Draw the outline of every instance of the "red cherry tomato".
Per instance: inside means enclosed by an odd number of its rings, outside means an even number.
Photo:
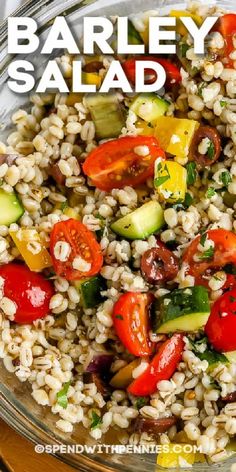
[[[147,396],[152,394],[157,391],[157,383],[161,380],[168,380],[172,376],[176,369],[178,364],[182,358],[182,354],[184,347],[183,334],[174,334],[171,338],[164,342],[155,356],[145,371],[136,379],[130,384],[128,388],[128,392],[134,395],[141,396]]]
[[[114,306],[113,315],[112,315],[115,331],[122,343],[130,353],[136,356],[144,356],[152,354],[153,350],[153,345],[149,339],[149,313],[151,304],[153,300],[153,295],[149,293],[143,293],[127,292],[121,296]]]
[[[154,56],[140,56],[138,57],[129,59],[125,61],[122,65],[128,79],[132,84],[135,84],[136,72],[136,61],[153,61],[159,63],[165,69],[166,75],[166,87],[169,88],[174,87],[172,86],[181,83],[181,77],[180,72],[177,66],[168,60],[162,58],[158,58]],[[145,84],[153,84],[156,80],[156,73],[151,69],[146,69],[145,76]]]
[[[51,235],[50,246],[50,251],[53,263],[53,266],[57,275],[61,276],[69,280],[75,280],[94,275],[100,271],[103,263],[103,258],[100,246],[92,232],[88,230],[84,224],[74,219],[67,219],[69,220],[59,222],[54,225]],[[57,256],[57,243],[64,242],[70,243],[69,244],[70,251],[66,260],[61,261]],[[73,261],[79,257],[84,261],[89,264],[89,269],[85,271],[77,269],[73,267]]]
[[[235,39],[236,37],[236,14],[232,13],[229,13],[224,15],[220,17],[219,18],[214,26],[213,30],[216,31],[220,32],[223,37],[225,41],[225,46],[222,52],[224,56],[223,62],[224,62],[225,67],[233,67],[234,60],[233,62],[233,60],[229,58],[230,53],[235,49],[233,42],[233,35]]]
[[[236,338],[235,334],[236,328],[236,286],[233,289],[226,292],[220,298],[216,300],[212,308],[210,316],[205,327],[205,332],[210,342],[216,351],[225,352],[236,350]]]
[[[187,263],[189,267],[188,272],[195,277],[195,284],[208,286],[208,280],[207,276],[212,273],[210,271],[221,268],[230,263],[236,264],[236,235],[230,231],[222,229],[216,229],[206,231],[208,239],[215,241],[214,242],[214,252],[212,257],[198,262],[194,261],[194,255],[199,254],[198,247],[201,237],[197,236],[189,245],[183,255],[183,262]]]
[[[14,319],[14,321],[20,324],[30,324],[36,319],[45,317],[50,312],[49,305],[50,300],[54,293],[53,285],[40,274],[30,271],[26,266],[14,263],[10,263],[0,267],[0,276],[4,280],[3,291],[4,296],[8,298],[14,302],[16,306],[16,313]]]
[[[146,181],[146,179],[154,174],[154,164],[157,157],[165,158],[165,153],[160,147],[157,139],[151,136],[139,136],[135,137],[124,137],[109,141],[101,145],[90,153],[83,164],[83,171],[91,179],[93,184],[100,189],[107,191],[116,188],[122,188],[128,185],[132,186],[136,186]],[[140,146],[145,146],[149,149],[149,154],[145,156],[141,156],[135,152],[135,148]]]

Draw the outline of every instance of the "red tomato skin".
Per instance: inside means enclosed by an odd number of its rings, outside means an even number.
[[[161,380],[169,380],[175,371],[179,362],[180,362],[185,344],[183,338],[183,334],[176,333],[162,345],[157,353],[145,371],[136,379],[130,384],[128,388],[128,392],[136,396],[149,396],[157,391],[157,383]]]
[[[122,65],[127,77],[132,84],[135,84],[136,72],[135,67],[136,61],[142,60],[143,61],[148,60],[146,61],[151,61],[159,63],[165,69],[166,75],[166,82],[165,84],[166,88],[170,88],[177,84],[181,83],[181,75],[179,70],[177,66],[171,62],[169,60],[153,56],[137,56],[139,57],[129,59],[125,61]],[[155,76],[153,81],[148,81],[145,83],[153,83],[155,80]],[[151,69],[147,69],[147,73],[152,70]]]
[[[214,349],[220,352],[226,352],[236,350],[236,334],[235,336],[236,328],[236,286],[233,289],[226,292],[220,297],[216,300],[212,307],[210,316],[205,327],[205,332],[208,338]]]
[[[112,140],[102,144],[97,148],[91,151],[87,157],[83,165],[83,171],[92,181],[93,185],[102,190],[107,191],[117,188],[123,188],[128,185],[135,186],[142,184],[150,177],[154,175],[154,166],[155,160],[159,157],[165,160],[165,153],[160,147],[157,139],[152,136],[139,136],[133,137],[129,136]],[[149,146],[150,156],[149,161],[147,161],[148,156],[144,157],[140,156],[134,152],[134,148],[143,145]],[[143,171],[139,173],[137,168],[144,162]],[[123,172],[123,176],[119,175]],[[120,178],[113,177],[114,175]]]
[[[189,269],[188,272],[195,277],[195,284],[199,284],[208,287],[208,280],[204,276],[205,272],[209,269],[215,269],[224,267],[227,263],[232,263],[236,264],[236,236],[233,232],[223,229],[214,229],[206,231],[208,238],[214,241],[215,245],[214,252],[214,256],[211,260],[207,260],[200,262],[194,262],[194,256],[197,251],[197,247],[200,242],[200,236],[197,236],[190,244],[185,251],[183,255],[183,261],[189,265]]]
[[[128,292],[120,296],[114,307],[112,316],[115,330],[117,335],[123,344],[130,353],[138,357],[147,356],[151,355],[153,351],[153,344],[149,339],[149,309],[153,299],[153,295],[151,294],[131,292]]]
[[[225,41],[225,46],[223,49],[223,53],[224,57],[222,62],[224,62],[224,66],[230,68],[234,66],[234,62],[233,60],[229,58],[230,53],[234,50],[233,37],[233,36],[236,32],[236,14],[232,13],[227,13],[226,15],[220,16],[213,28],[213,31],[219,31],[223,37]]]
[[[54,269],[57,275],[64,277],[69,281],[78,280],[85,277],[89,277],[98,274],[103,264],[103,258],[101,248],[94,235],[84,224],[77,220],[73,219],[69,219],[56,223],[54,226],[51,233],[50,244],[50,252],[52,259]],[[75,257],[81,255],[82,258],[84,254],[80,250],[82,244],[85,245],[84,251],[89,251],[89,259],[85,258],[89,262],[91,263],[91,269],[86,272],[80,272],[72,267],[72,262]],[[65,241],[69,243],[71,248],[71,252],[68,261],[62,262],[55,258],[54,250],[55,244],[59,241]]]
[[[46,280],[41,274],[32,272],[26,266],[15,263],[10,263],[0,267],[0,277],[4,278],[3,295],[15,302],[17,309],[14,319],[14,322],[21,324],[31,324],[34,320],[45,317],[50,312],[49,305],[51,297],[54,295],[54,288],[50,281]]]

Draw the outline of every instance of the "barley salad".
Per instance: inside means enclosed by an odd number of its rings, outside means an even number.
[[[227,459],[234,453],[236,428],[236,225],[235,214],[236,192],[236,15],[194,2],[185,11],[171,10],[170,15],[177,17],[178,51],[176,56],[154,59],[165,67],[167,75],[166,87],[158,94],[124,96],[121,92],[107,95],[53,94],[31,96],[31,112],[20,109],[11,117],[15,128],[5,143],[0,142],[0,287],[0,355],[7,370],[32,386],[32,395],[37,403],[51,409],[58,429],[69,434],[81,422],[95,440],[100,440],[111,427],[117,429],[118,440],[123,444],[169,444],[169,454],[160,454],[157,460],[159,465],[167,468],[207,461],[211,464]],[[209,15],[220,17],[207,39],[207,52],[203,57],[195,56],[191,38],[178,18],[183,14],[191,16],[198,25]],[[88,83],[100,84],[113,57],[84,57],[83,79]],[[129,40],[136,44],[148,41],[147,18],[159,14],[155,10],[131,16],[129,26]],[[172,452],[173,443],[201,445],[202,454]],[[70,83],[73,59],[68,55],[58,57],[65,79]],[[131,84],[134,79],[135,57],[120,57]],[[147,81],[153,80],[149,73]]]

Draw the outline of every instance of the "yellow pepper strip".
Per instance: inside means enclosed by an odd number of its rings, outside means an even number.
[[[154,186],[159,194],[160,200],[165,201],[172,203],[179,203],[184,201],[187,188],[186,180],[187,178],[187,172],[185,168],[178,163],[174,161],[159,161],[157,160],[155,168]]]
[[[66,105],[70,106],[74,106],[76,102],[77,103],[81,103],[83,99],[84,95],[85,94],[79,93],[75,93],[69,93],[66,99]]]
[[[186,446],[191,446],[186,444],[168,443],[168,452],[161,452],[157,457],[157,465],[166,469],[182,467],[190,467],[194,464],[195,460],[195,452],[189,452],[185,452],[185,447],[187,451],[191,448],[186,448]]]
[[[197,121],[189,119],[176,118],[172,117],[160,116],[156,123],[154,134],[159,141],[161,148],[165,151],[175,156],[182,158],[188,157],[190,145],[194,134],[200,125]]]
[[[176,27],[168,27],[168,29],[175,29],[177,33],[181,35],[182,36],[186,36],[184,35],[188,34],[188,31],[182,22],[181,23],[180,17],[191,17],[196,24],[197,26],[201,26],[202,22],[203,22],[203,18],[196,14],[192,14],[185,11],[179,10],[171,10],[169,14],[170,17],[175,17],[176,19]]]
[[[70,218],[73,218],[77,220],[81,220],[81,218],[79,214],[74,208],[68,207],[62,212]]]
[[[140,359],[136,359],[118,371],[112,378],[110,382],[111,386],[115,388],[126,388],[131,383],[133,379],[132,374],[133,370],[140,364],[141,360]]]
[[[137,128],[141,130],[141,132],[139,132],[139,135],[147,136],[151,136],[154,135],[154,131],[155,131],[154,127],[148,125],[148,123],[142,120],[138,120],[135,125]]]
[[[98,88],[101,84],[101,80],[102,80],[101,76],[97,73],[91,72],[82,72],[82,82],[85,84],[91,85],[92,84],[96,85]]]
[[[11,231],[9,232],[12,238],[22,257],[28,266],[30,270],[35,271],[41,271],[46,268],[52,266],[52,263],[50,255],[40,237],[38,233],[35,229],[26,229],[22,228],[17,231]]]

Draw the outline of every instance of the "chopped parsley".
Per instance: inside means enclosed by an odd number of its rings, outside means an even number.
[[[60,208],[63,213],[64,213],[65,209],[68,208],[68,200],[66,200],[66,201],[62,203]]]
[[[190,162],[186,165],[187,175],[187,185],[193,185],[195,182],[197,177],[196,164],[195,162]]]
[[[187,208],[193,203],[193,198],[191,194],[187,192],[185,196],[185,199],[183,203],[184,207]]]
[[[226,107],[227,105],[227,101],[225,100],[220,100],[220,104],[222,108]]]
[[[199,85],[198,90],[198,94],[201,98],[203,96],[202,92],[203,88],[205,88],[207,84],[204,82],[203,82]]]
[[[213,159],[213,158],[215,154],[215,147],[213,142],[211,141],[210,140],[207,151],[207,156],[209,159]]]
[[[64,384],[62,389],[57,393],[57,402],[63,409],[67,408],[68,402],[67,396],[70,384],[70,381],[69,381]]]
[[[118,314],[114,317],[117,319],[123,320],[123,316],[120,314]]]
[[[188,50],[190,47],[187,43],[183,43],[181,44],[180,45],[180,55],[183,59],[183,56],[185,59],[186,55],[186,54]]]
[[[135,403],[136,410],[137,409],[139,410],[140,409],[147,404],[148,400],[148,398],[144,397],[138,397]]]
[[[209,187],[206,193],[206,197],[209,198],[213,197],[216,193],[216,191],[213,187]]]
[[[101,425],[102,421],[101,417],[94,411],[92,411],[92,416],[91,429],[95,429],[99,427]]]
[[[232,178],[230,173],[229,171],[225,171],[220,174],[220,179],[222,183],[223,183],[225,187],[228,187],[229,183],[232,182]]]
[[[207,233],[206,232],[202,234],[200,239],[200,243],[202,247],[204,247],[207,237]]]
[[[212,246],[210,247],[205,251],[201,254],[199,256],[200,259],[203,260],[211,259],[213,257],[214,253],[214,247]]]
[[[167,175],[161,175],[158,177],[154,179],[154,183],[155,187],[158,187],[162,185],[168,180],[170,179],[170,175],[169,171],[167,167],[167,165],[165,165],[162,171],[162,174],[165,170],[166,174]],[[161,170],[161,166],[160,163],[157,167],[157,170],[159,171]]]
[[[203,338],[197,341],[193,341],[192,339],[188,338],[193,350],[194,354],[201,360],[205,360],[207,361],[210,366],[219,362],[224,363],[228,363],[228,361],[227,357],[223,354],[216,351],[208,344],[208,341],[206,337]]]

